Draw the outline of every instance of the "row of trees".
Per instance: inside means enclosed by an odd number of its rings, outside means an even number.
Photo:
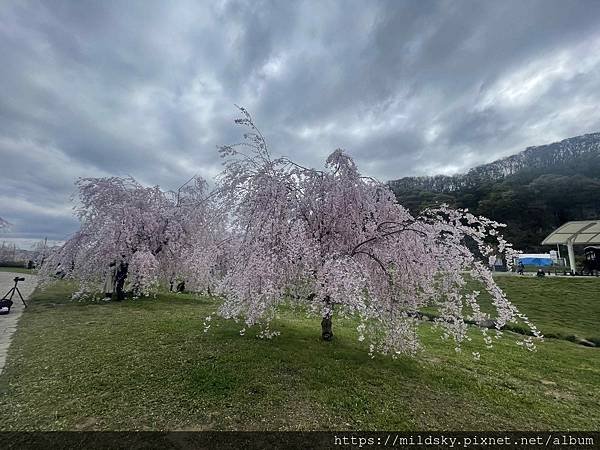
[[[10,262],[14,261],[16,257],[17,249],[15,244],[9,244],[3,241],[0,244],[0,263],[4,263],[10,261]],[[0,217],[0,233],[10,230],[11,225],[8,221]]]
[[[468,173],[450,176],[410,177],[388,182],[400,202],[414,214],[437,204],[446,203],[455,208],[467,208],[475,214],[485,216],[508,225],[505,236],[508,240],[519,244],[520,249],[530,252],[545,252],[549,250],[540,245],[543,239],[554,230],[568,221],[595,219],[600,213],[600,204],[597,199],[600,193],[600,133],[594,133],[543,146],[529,148],[521,153],[473,168]]]
[[[554,230],[568,221],[577,220],[587,220],[597,218],[600,213],[600,204],[597,200],[600,190],[600,178],[577,174],[529,173],[511,177],[501,181],[483,183],[479,185],[448,192],[434,192],[405,187],[401,188],[393,187],[395,193],[400,200],[413,214],[441,203],[446,203],[455,208],[467,208],[475,214],[489,217],[508,225],[505,236],[510,242],[518,242],[521,250],[531,252],[547,252],[548,248],[541,245],[542,240]],[[600,170],[600,164],[596,164],[596,168]],[[528,214],[521,213],[528,210]]]
[[[417,327],[424,307],[436,310],[435,323],[459,345],[467,336],[467,322],[480,323],[488,346],[491,342],[488,332],[491,317],[479,308],[479,292],[466,288],[472,278],[490,294],[496,311],[493,321],[498,333],[507,322],[521,320],[531,327],[532,336],[539,337],[538,331],[506,298],[483,261],[490,253],[512,253],[512,248],[499,233],[500,224],[462,210],[439,207],[414,216],[398,203],[392,191],[385,185],[360,174],[352,158],[338,149],[327,158],[325,170],[306,168],[286,158],[274,158],[248,112],[241,107],[242,117],[235,122],[246,128],[243,143],[220,147],[225,166],[211,193],[203,180],[195,177],[175,192],[165,192],[156,187],[144,187],[131,178],[90,178],[78,180],[80,203],[76,209],[82,228],[43,265],[47,277],[60,271],[64,276],[78,280],[84,292],[98,291],[111,265],[117,266],[117,290],[122,298],[125,288],[144,296],[180,277],[189,289],[216,294],[221,300],[218,315],[243,322],[243,327],[260,326],[259,336],[270,337],[277,333],[268,326],[282,304],[305,310],[321,318],[323,340],[332,340],[334,316],[358,317],[358,340],[367,340],[371,353],[414,354],[419,346]],[[529,336],[523,341],[529,349],[535,348]]]

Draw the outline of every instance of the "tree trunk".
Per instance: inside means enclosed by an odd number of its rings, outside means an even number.
[[[321,322],[322,334],[322,339],[325,341],[332,341],[334,336],[332,329],[332,323],[333,305],[331,304],[331,300],[329,295],[324,296],[324,302],[327,307],[327,311],[324,315]],[[310,294],[309,299],[315,298],[315,294]]]
[[[328,314],[327,316],[323,317],[321,324],[322,330],[322,339],[326,341],[330,341],[333,340],[334,334],[333,336],[332,327],[332,320],[331,315]]]

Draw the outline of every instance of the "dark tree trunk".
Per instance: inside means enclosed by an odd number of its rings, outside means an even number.
[[[128,263],[122,263],[117,267],[116,278],[116,301],[122,301],[125,297],[124,286],[128,271]]]
[[[331,315],[326,315],[328,316],[323,317],[321,324],[322,330],[322,339],[326,341],[330,341],[333,340],[332,323]]]
[[[322,339],[326,341],[332,341],[334,336],[332,329],[332,312],[333,306],[329,295],[326,295],[324,299],[324,303],[329,307],[328,312],[324,314],[321,322],[322,334]],[[315,292],[308,295],[308,301],[313,301],[316,296]]]

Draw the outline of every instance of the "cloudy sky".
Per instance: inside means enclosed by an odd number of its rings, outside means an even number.
[[[80,176],[132,175],[144,183],[173,189],[196,173],[211,179],[221,168],[215,145],[240,141],[240,131],[233,124],[236,103],[250,110],[277,154],[284,154],[306,165],[320,166],[329,152],[340,146],[353,155],[364,173],[385,180],[411,175],[455,173],[535,145],[600,130],[600,1],[585,1],[289,1],[57,1],[34,2],[3,0],[0,4],[0,215],[12,223],[11,237],[64,239],[78,227],[70,209],[74,180]]]

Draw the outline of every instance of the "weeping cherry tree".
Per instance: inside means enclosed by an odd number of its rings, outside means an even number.
[[[74,279],[80,283],[81,293],[98,292],[109,271],[115,270],[117,298],[122,300],[125,290],[131,290],[136,295],[146,295],[154,291],[160,283],[169,283],[175,275],[189,265],[187,259],[198,253],[192,249],[201,239],[206,246],[210,246],[211,223],[207,220],[209,207],[205,200],[206,182],[195,177],[177,192],[166,192],[157,187],[145,187],[132,178],[109,177],[105,178],[82,178],[77,181],[79,204],[74,208],[81,224],[80,230],[44,262],[42,273],[50,278],[58,272],[68,279]],[[197,272],[201,271],[201,262],[196,262]]]
[[[240,108],[243,116],[235,122],[246,128],[243,143],[220,147],[225,169],[219,177],[219,192],[230,213],[230,231],[235,238],[227,272],[219,285],[223,300],[218,312],[222,317],[244,322],[242,335],[249,326],[259,325],[261,337],[271,337],[279,333],[268,327],[279,307],[285,304],[305,310],[321,318],[321,333],[324,340],[332,340],[334,317],[358,318],[357,332],[359,341],[367,340],[371,354],[414,354],[420,347],[417,329],[423,310],[434,311],[434,322],[445,338],[453,338],[458,352],[462,342],[468,338],[468,323],[480,324],[487,347],[493,342],[487,330],[494,327],[498,337],[506,323],[520,321],[530,327],[533,337],[526,337],[521,343],[529,349],[535,349],[534,339],[542,337],[529,320],[512,305],[494,280],[484,261],[494,252],[505,255],[507,261],[512,261],[512,249],[499,232],[501,225],[488,219],[443,206],[414,217],[398,203],[394,195],[386,185],[361,175],[351,157],[337,149],[327,159],[324,171],[306,168],[283,157],[273,158],[264,139],[246,109]],[[495,312],[493,317],[482,311],[479,302],[480,292],[469,288],[468,281],[490,294]]]

